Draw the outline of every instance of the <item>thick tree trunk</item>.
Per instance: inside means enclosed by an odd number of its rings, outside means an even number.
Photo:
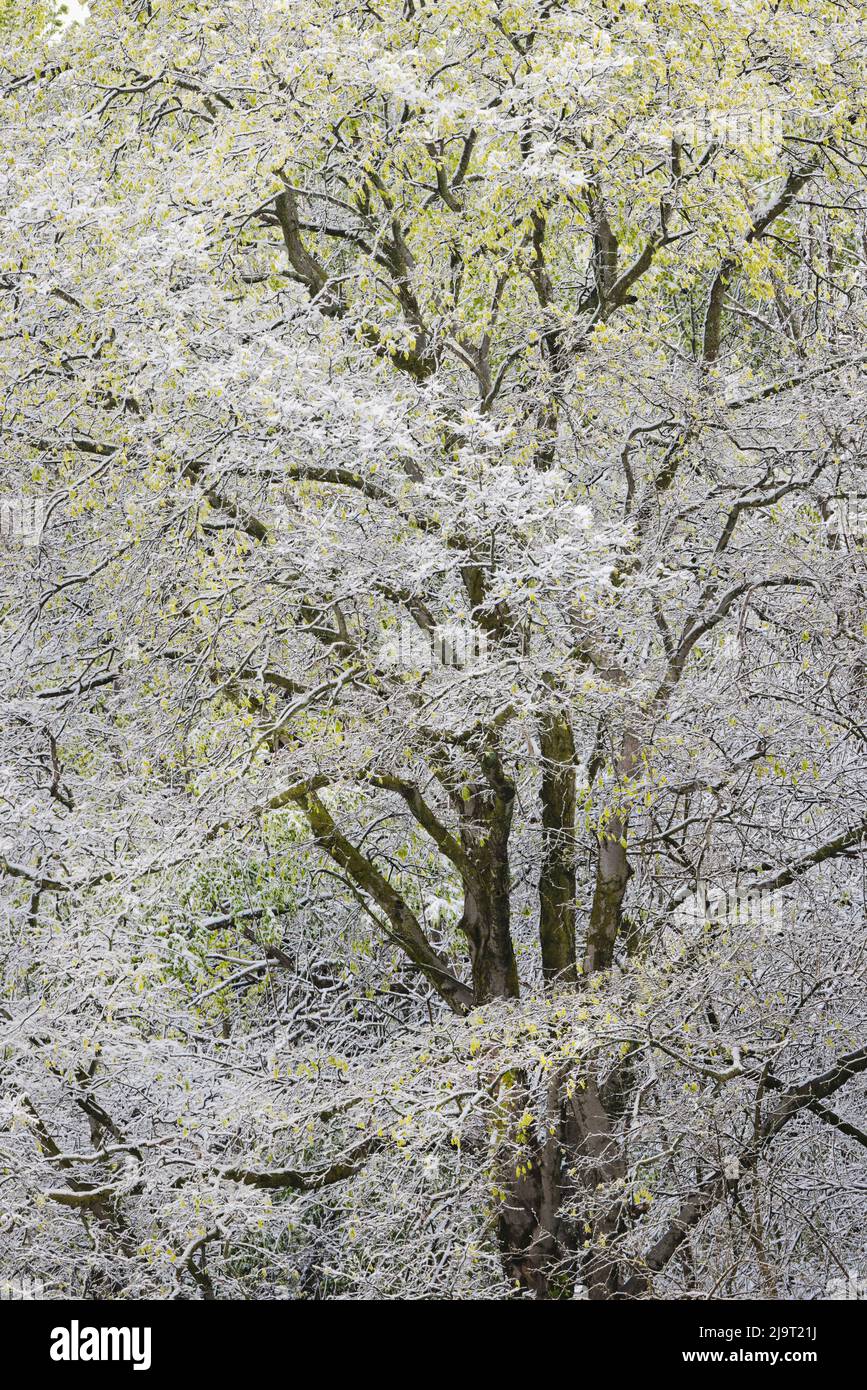
[[[463,913],[458,925],[467,938],[471,961],[474,1002],[480,1004],[498,998],[518,998],[519,984],[510,926],[510,871],[508,853],[508,840],[512,815],[512,796],[475,792],[465,801],[461,829],[461,844],[472,867],[472,874],[465,880]]]
[[[576,806],[575,785],[575,752],[572,731],[567,718],[559,712],[546,717],[540,728],[540,745],[542,760],[541,806],[542,810],[542,861],[539,881],[540,935],[543,975],[546,982],[574,983],[577,978],[575,950],[575,890],[574,839]]]
[[[563,1193],[563,1199],[572,1194],[580,1210],[581,1190],[586,1194],[587,1216],[580,1224],[581,1246],[589,1241],[581,1268],[581,1276],[591,1300],[609,1299],[620,1292],[620,1272],[616,1249],[616,1238],[622,1228],[624,1217],[623,1193],[619,1185],[625,1171],[622,1140],[617,1124],[617,1106],[614,1097],[609,1094],[611,1086],[602,1089],[595,1077],[587,1075],[575,1089],[567,1103],[563,1131],[563,1141],[579,1178],[573,1182],[571,1194]]]
[[[584,970],[587,974],[607,968],[612,964],[615,946],[623,922],[622,907],[628,881],[632,871],[627,855],[628,813],[618,812],[611,817],[599,839],[596,878],[584,954]],[[636,737],[629,733],[624,736],[620,755],[615,769],[620,789],[633,772],[637,764],[640,745]]]
[[[628,824],[624,817],[614,816],[608,824],[604,836],[600,836],[595,885],[585,947],[584,964],[585,973],[606,969],[611,965],[615,946],[622,922],[622,904],[631,871],[624,842]]]
[[[502,1184],[506,1193],[499,1221],[499,1237],[506,1274],[541,1299],[568,1295],[575,1282],[584,1282],[591,1300],[622,1297],[621,1272],[617,1254],[618,1238],[626,1218],[621,1181],[625,1171],[619,1121],[620,1092],[629,1079],[623,1067],[603,1088],[592,1074],[581,1078],[567,1097],[565,1073],[552,1082],[546,1098],[546,1125],[542,1138],[531,1125],[524,1136],[523,1156],[505,1174]],[[540,935],[544,980],[576,981],[574,830],[575,815],[574,746],[569,722],[560,714],[549,716],[541,726],[543,861],[540,877]],[[600,839],[596,881],[584,959],[586,973],[610,966],[622,923],[622,906],[630,871],[625,844],[629,819],[622,813],[613,815]],[[622,789],[638,763],[638,739],[626,734],[615,770]],[[521,1102],[525,1113],[537,1111],[528,1093]],[[526,1092],[526,1081],[513,1093]]]
[[[618,1103],[622,1074],[603,1088],[593,1075],[583,1076],[567,1096],[565,1073],[561,1073],[548,1084],[542,1137],[533,1122],[523,1128],[520,1144],[507,1146],[500,1162],[500,1183],[505,1193],[498,1221],[498,1237],[506,1276],[541,1299],[570,1297],[577,1283],[584,1283],[591,1301],[623,1296],[623,1283],[617,1245],[626,1217],[622,1180],[625,1172]],[[522,1115],[536,1112],[525,1076],[512,1077],[504,1110],[508,1108],[513,1134]]]
[[[555,1080],[548,1092],[546,1129],[556,1131],[540,1139],[535,1123],[523,1129],[519,1146],[507,1141],[504,1157],[500,1160],[501,1184],[505,1193],[498,1220],[498,1236],[504,1270],[510,1281],[533,1292],[538,1299],[547,1299],[561,1290],[556,1276],[562,1248],[558,1233],[562,1200],[561,1146],[559,1142],[560,1116],[559,1083]],[[522,1116],[531,1110],[531,1098],[526,1076],[521,1073],[510,1077],[507,1085],[501,1086],[501,1099],[507,1119],[506,1128],[515,1131]]]

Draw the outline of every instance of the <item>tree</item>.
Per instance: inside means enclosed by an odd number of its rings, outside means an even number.
[[[41,535],[17,536],[7,558],[7,801],[21,816],[5,847],[21,1227],[53,1270],[91,1233],[93,1290],[179,1289],[221,1298],[268,1268],[265,1285],[348,1291],[668,1297],[720,1288],[781,1297],[822,1287],[858,1250],[856,1180],[840,1201],[838,1172],[861,1161],[849,1083],[867,1067],[857,992],[863,916],[863,520],[857,492],[863,455],[864,127],[858,72],[863,5],[714,4],[711,43],[705,5],[389,3],[108,5],[57,42],[15,35],[4,60],[4,96],[16,133],[2,264],[5,482],[45,506]],[[409,1239],[402,1224],[421,1191],[425,1213]],[[50,1216],[23,1215],[34,1190]]]

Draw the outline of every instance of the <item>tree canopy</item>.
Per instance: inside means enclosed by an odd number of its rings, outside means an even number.
[[[69,1297],[823,1298],[862,1247],[865,879],[865,299],[865,6],[857,0],[329,0],[93,0],[88,20],[57,33],[39,5],[3,12],[0,297],[2,731],[3,1069],[4,1267],[29,1267]]]

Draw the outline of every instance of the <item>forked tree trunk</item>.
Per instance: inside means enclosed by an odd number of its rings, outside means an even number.
[[[564,1201],[571,1198],[580,1213],[584,1194],[586,1213],[579,1219],[576,1246],[585,1250],[579,1275],[592,1301],[616,1297],[620,1288],[619,1267],[614,1246],[624,1220],[624,1203],[620,1183],[625,1171],[622,1142],[617,1123],[617,1109],[607,1088],[602,1088],[595,1077],[587,1075],[581,1080],[566,1103],[562,1137],[564,1147],[580,1178],[571,1182],[569,1191],[562,1194]]]
[[[537,1299],[547,1299],[558,1292],[557,1271],[562,1252],[559,1230],[562,1201],[562,1150],[559,1141],[560,1116],[559,1085],[554,1081],[547,1098],[546,1131],[555,1130],[553,1137],[548,1131],[541,1138],[535,1122],[520,1129],[521,1144],[514,1143],[522,1117],[532,1110],[532,1098],[525,1073],[511,1073],[507,1082],[501,1083],[500,1097],[504,1118],[504,1154],[499,1163],[499,1180],[504,1193],[499,1214],[497,1232],[504,1271],[510,1282],[534,1293]]]
[[[625,1063],[603,1088],[594,1075],[568,1078],[565,1073],[552,1082],[545,1101],[546,1125],[542,1139],[530,1126],[524,1147],[527,1161],[517,1161],[503,1184],[506,1194],[499,1220],[499,1236],[505,1273],[540,1299],[568,1295],[576,1279],[584,1284],[591,1300],[622,1297],[621,1274],[616,1248],[626,1211],[621,1184],[625,1171],[619,1121],[621,1092],[629,1081]],[[540,933],[544,979],[575,980],[574,747],[568,721],[552,715],[539,730],[544,769],[542,789],[543,863],[540,879]],[[630,873],[626,844],[629,817],[622,812],[612,817],[599,841],[596,880],[584,956],[585,973],[610,967],[623,923],[623,902]],[[615,770],[622,789],[638,763],[639,745],[634,735],[626,734]],[[523,1093],[522,1113],[535,1110],[523,1078],[512,1099]],[[576,1213],[568,1222],[563,1215],[568,1209]],[[567,1096],[566,1081],[575,1083]]]
[[[497,1224],[503,1269],[509,1279],[540,1299],[571,1297],[577,1284],[585,1285],[590,1300],[604,1300],[624,1295],[616,1242],[627,1220],[622,1180],[626,1171],[619,1122],[618,1091],[624,1078],[621,1074],[602,1087],[592,1074],[577,1078],[562,1071],[549,1082],[544,1107],[535,1106],[524,1074],[512,1074],[503,1109],[511,1126],[512,1147],[507,1142],[498,1173],[504,1195]],[[521,1129],[521,1144],[514,1146],[521,1116],[542,1108],[545,1126],[541,1134],[534,1121]]]

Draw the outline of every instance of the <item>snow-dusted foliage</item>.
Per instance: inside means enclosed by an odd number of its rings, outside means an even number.
[[[103,1298],[823,1298],[862,1279],[864,1005],[865,654],[865,5],[847,0],[624,0],[283,0],[93,0],[87,20],[56,30],[39,4],[1,10],[0,620],[2,624],[0,1278],[39,1277],[49,1296]]]

